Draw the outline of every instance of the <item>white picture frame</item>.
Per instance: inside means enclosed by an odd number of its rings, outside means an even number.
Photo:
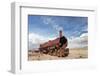
[[[12,40],[11,45],[11,72],[15,73],[36,72],[40,72],[55,71],[72,69],[81,68],[90,69],[91,67],[95,67],[95,57],[96,59],[95,52],[95,48],[93,48],[95,45],[96,26],[95,28],[96,20],[96,10],[95,8],[85,7],[67,6],[69,7],[56,7],[56,4],[55,6],[49,5],[51,7],[47,7],[44,5],[35,5],[31,3],[21,3],[15,2],[11,4],[11,42]],[[34,63],[29,61],[27,61],[27,54],[25,50],[27,49],[27,41],[24,40],[27,40],[27,16],[28,14],[45,15],[61,15],[61,16],[65,15],[76,16],[85,16],[89,17],[89,24],[88,29],[89,35],[88,41],[89,39],[88,46],[88,59],[75,59],[69,60],[71,59],[65,60],[57,60],[49,61],[51,60],[43,61],[34,61]]]

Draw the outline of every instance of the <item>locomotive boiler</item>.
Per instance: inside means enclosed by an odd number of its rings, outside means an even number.
[[[59,37],[53,40],[49,40],[49,41],[42,44],[40,44],[40,48],[39,49],[41,53],[48,54],[54,56],[63,57],[68,56],[69,52],[69,48],[67,48],[68,44],[68,41],[66,37],[62,35],[62,31],[60,29],[59,33]]]

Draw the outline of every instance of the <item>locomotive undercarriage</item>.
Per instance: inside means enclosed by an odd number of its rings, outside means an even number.
[[[53,56],[64,57],[68,56],[69,52],[69,48],[64,48],[66,49],[61,48],[49,47],[48,48],[40,49],[40,52],[44,54],[47,54]]]

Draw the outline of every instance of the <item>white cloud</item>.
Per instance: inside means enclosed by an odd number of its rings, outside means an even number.
[[[53,17],[43,17],[42,15],[41,19],[42,19],[44,24],[49,25],[54,29],[58,31],[57,32],[60,30],[63,30],[63,26],[62,28],[56,21],[51,18]]]
[[[41,19],[42,19],[44,24],[47,24],[54,23],[52,19],[49,17],[41,17]]]
[[[69,39],[68,44],[69,42],[68,47],[71,48],[78,48],[87,47],[88,45],[88,34],[86,33],[84,33],[79,36],[81,37],[72,38],[74,39]]]
[[[88,33],[84,33],[80,35],[81,39],[83,37],[87,37],[88,35]]]
[[[29,36],[29,49],[35,49],[39,48],[40,44],[47,42],[47,41],[55,39],[55,37],[52,38],[46,37],[43,36],[35,33],[30,33]]]
[[[32,34],[29,34],[29,41],[33,43],[34,44],[39,44],[45,42],[45,38],[44,37],[34,33],[30,33]]]

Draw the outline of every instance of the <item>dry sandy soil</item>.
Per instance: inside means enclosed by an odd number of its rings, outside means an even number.
[[[51,60],[64,59],[75,59],[84,58],[88,58],[88,51],[85,47],[85,49],[83,48],[81,49],[70,49],[69,51],[69,55],[66,57],[61,57],[53,56],[46,54],[41,54],[37,52],[28,52],[28,59],[29,61],[36,60]]]

